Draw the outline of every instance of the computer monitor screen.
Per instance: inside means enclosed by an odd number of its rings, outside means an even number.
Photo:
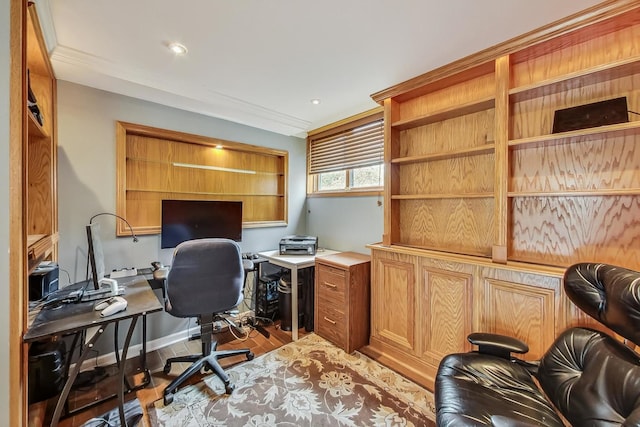
[[[227,238],[239,242],[242,238],[242,201],[181,200],[162,200],[161,243],[161,248],[172,248],[185,241],[202,238]]]

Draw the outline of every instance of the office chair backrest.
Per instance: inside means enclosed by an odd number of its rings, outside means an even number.
[[[239,246],[234,240],[212,238],[210,239],[200,239],[183,242],[176,247],[166,283],[166,311],[177,317],[191,317],[222,312],[235,308],[242,300],[244,274],[241,251]]]

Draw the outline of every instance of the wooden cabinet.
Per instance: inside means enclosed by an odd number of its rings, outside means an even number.
[[[58,230],[57,221],[57,167],[56,118],[56,82],[44,42],[34,4],[30,4],[27,9],[26,24],[25,28],[26,32],[25,84],[29,86],[36,101],[39,115],[35,115],[23,104],[25,122],[27,131],[23,141],[23,147],[25,163],[26,181],[24,185],[24,200],[26,213],[25,224],[27,239],[27,263],[29,273],[44,259],[55,259],[57,255]]]
[[[492,332],[516,337],[528,343],[531,351],[523,357],[528,360],[537,360],[553,341],[556,335],[568,325],[570,310],[561,285],[562,269],[536,267],[523,264],[505,266],[475,257],[453,256],[444,253],[372,245],[371,269],[372,275],[371,335],[369,345],[361,351],[429,388],[433,387],[436,372],[441,359],[448,354],[472,350],[466,336],[475,331]]]
[[[529,343],[528,360],[540,357],[558,333],[569,325],[592,325],[564,296],[561,276],[568,265],[585,261],[604,262],[640,270],[640,44],[640,7],[636,1],[606,2],[580,13],[371,95],[385,110],[385,195],[384,232],[381,244],[372,245],[372,331],[367,353],[430,387],[439,363],[445,354],[470,350],[466,336],[473,331],[495,332],[515,336]],[[625,96],[629,107],[628,122],[555,133],[553,127],[555,111]]]
[[[57,161],[56,82],[42,34],[35,5],[31,2],[12,0],[10,4],[10,35],[11,63],[7,65],[10,71],[9,124],[9,155],[10,169],[7,174],[9,181],[9,235],[10,283],[4,286],[9,286],[9,366],[8,370],[10,425],[27,425],[28,390],[27,365],[28,347],[22,340],[28,321],[28,276],[42,260],[57,260],[58,226],[57,197]],[[28,107],[28,99],[37,101],[38,114],[34,114]]]
[[[640,54],[640,8],[627,1],[595,8],[580,16],[533,32],[373,95],[375,100],[385,105],[385,224],[383,243],[487,258],[500,263],[515,261],[564,267],[583,259],[620,264],[640,270],[640,205],[640,151],[637,147],[640,136]],[[629,109],[628,122],[556,133],[552,129],[556,110],[626,96]]]
[[[316,258],[315,271],[315,332],[350,353],[360,348],[368,343],[369,333],[370,275],[370,256],[351,252],[343,252],[338,254]]]

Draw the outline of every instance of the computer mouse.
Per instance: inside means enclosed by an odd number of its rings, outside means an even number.
[[[94,309],[94,310],[99,311],[101,311],[108,307],[113,297],[112,298],[108,298],[95,304]]]
[[[128,303],[123,297],[117,296],[109,299],[109,304],[101,311],[100,316],[105,317],[115,314],[126,309]]]

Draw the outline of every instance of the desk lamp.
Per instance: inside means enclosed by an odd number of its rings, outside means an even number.
[[[88,269],[91,264],[92,276],[94,287],[97,291],[99,288],[99,281],[102,277],[97,276],[104,276],[104,261],[101,242],[97,236],[97,234],[94,229],[93,220],[97,217],[103,215],[108,215],[113,216],[125,222],[129,229],[134,243],[139,241],[134,232],[132,227],[126,219],[116,214],[105,212],[104,212],[93,215],[90,219],[89,223],[86,227],[88,242],[87,279],[89,275]],[[100,265],[101,273],[98,272],[98,266],[96,262],[96,255],[100,256]]]

